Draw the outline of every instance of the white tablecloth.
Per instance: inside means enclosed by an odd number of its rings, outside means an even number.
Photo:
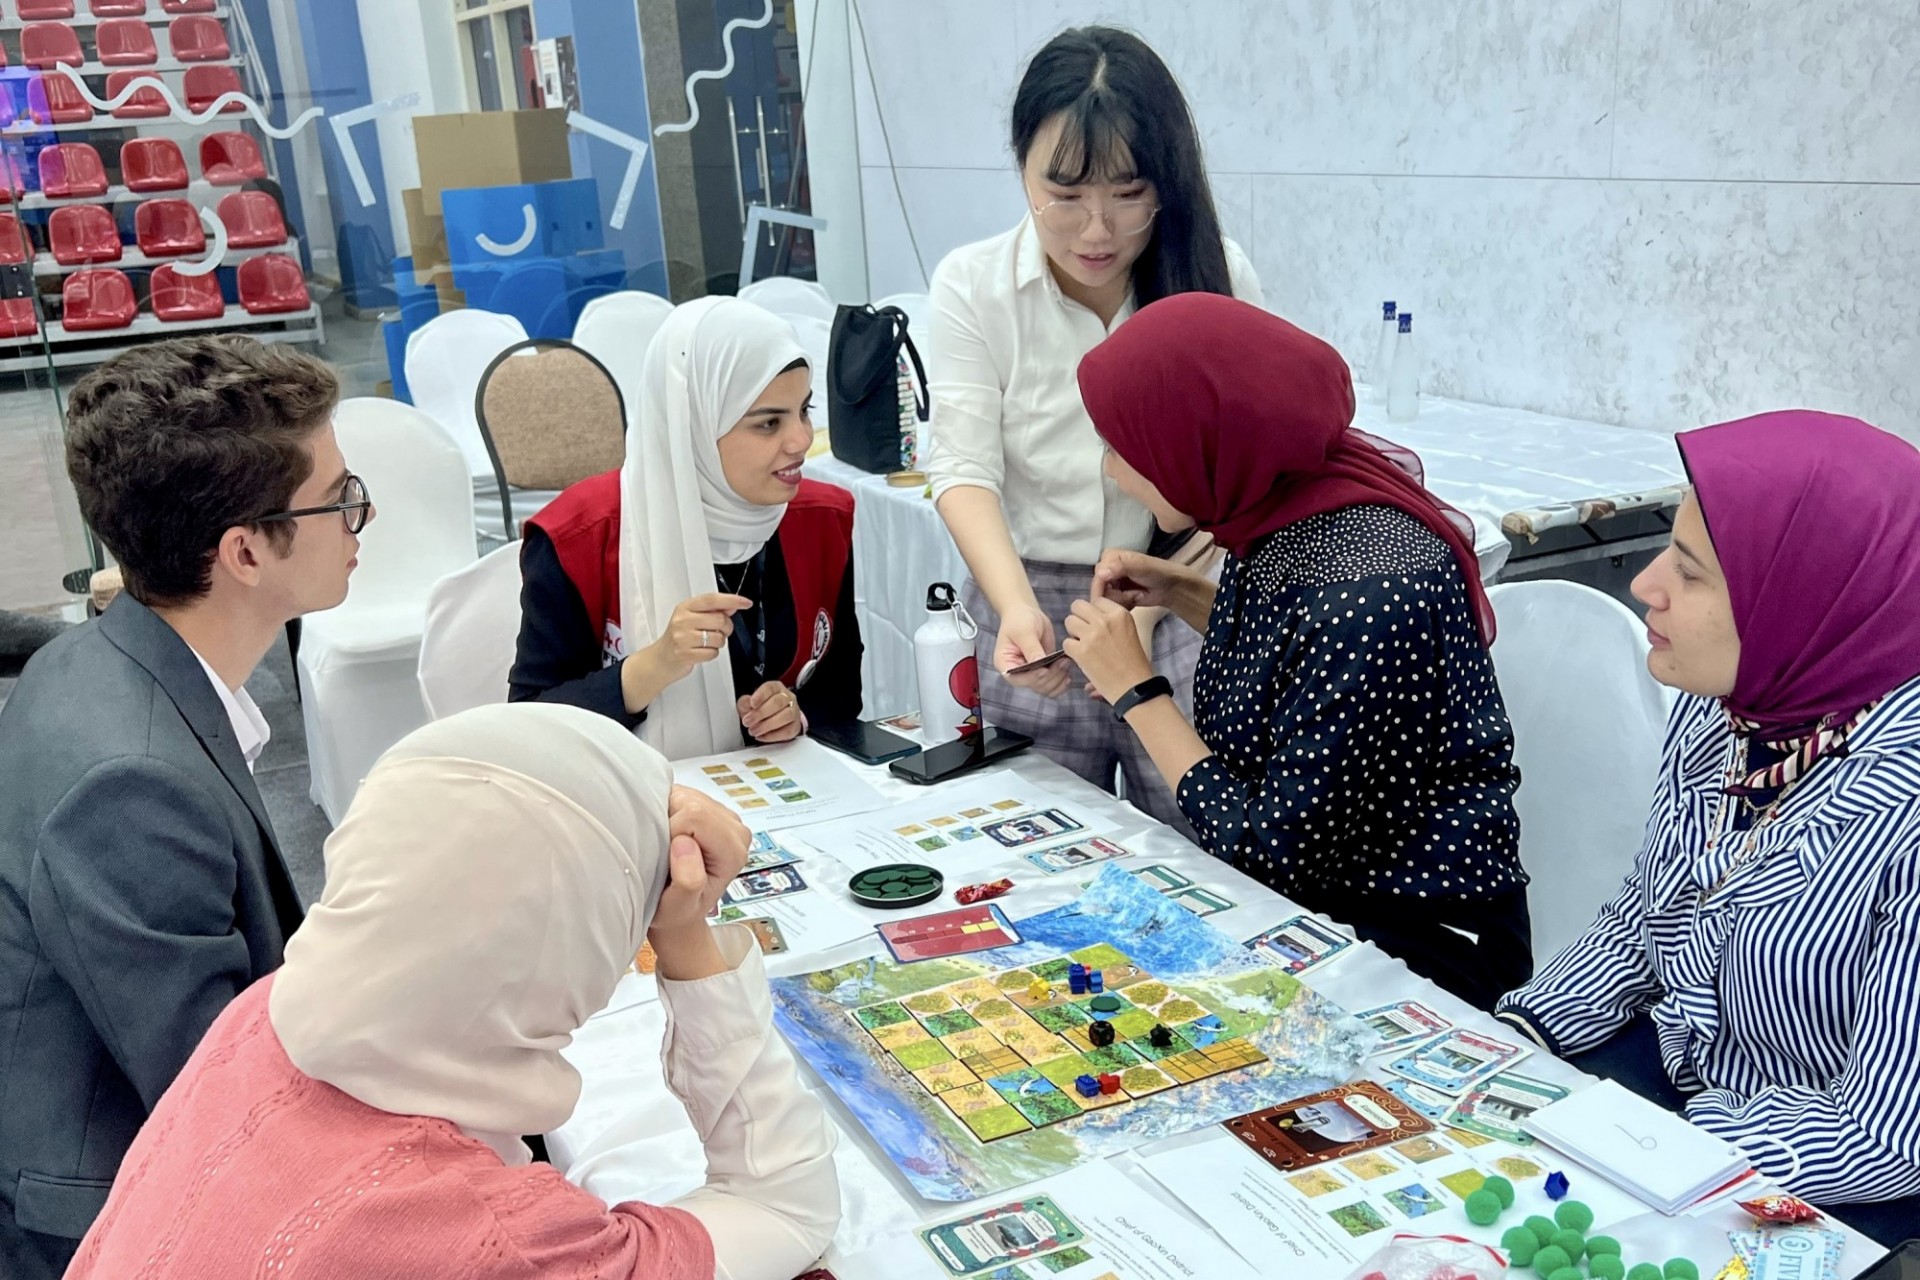
[[[659,1203],[702,1183],[704,1158],[680,1106],[665,1089],[658,1060],[664,1021],[649,980],[629,975],[608,1011],[587,1023],[566,1053],[584,1078],[581,1097],[572,1120],[547,1137],[551,1160],[571,1179],[611,1205],[631,1198]],[[1239,905],[1208,920],[1234,938],[1247,938],[1298,911],[1292,903],[1202,852],[1183,838],[1040,756],[1029,753],[1007,768],[1116,827],[1114,837],[1136,852],[1135,864],[1165,863],[1203,885],[1213,886]],[[805,1073],[843,1134],[836,1159],[843,1190],[843,1221],[827,1262],[843,1280],[868,1280],[845,1260],[922,1223],[959,1217],[967,1208],[918,1197],[831,1093],[809,1072]],[[1350,1011],[1399,1000],[1418,1000],[1461,1025],[1505,1036],[1498,1025],[1367,943],[1306,978],[1311,986]],[[1693,1257],[1707,1273],[1729,1254],[1726,1231],[1751,1222],[1730,1208],[1698,1217],[1667,1218],[1652,1211],[1608,1230],[1633,1258]],[[1015,921],[1070,901],[1102,867],[1081,875],[1036,876],[1010,851],[1006,869],[1018,888],[999,902]],[[877,945],[870,939],[827,950],[774,957],[766,966],[774,976],[803,974],[872,954]],[[806,859],[807,882],[878,924],[902,915],[854,906],[844,890],[848,872],[829,858]],[[1526,1061],[1526,1074],[1578,1088],[1592,1079],[1542,1052]],[[1111,1161],[1168,1207],[1169,1215],[1189,1216],[1127,1153]],[[855,767],[890,799],[903,801],[929,793],[892,778],[884,768]],[[1841,1280],[1849,1280],[1884,1251],[1854,1234],[1844,1260]],[[927,904],[924,914],[953,908],[950,899]],[[940,1276],[929,1260],[927,1278]],[[1378,1073],[1377,1059],[1364,1070]]]

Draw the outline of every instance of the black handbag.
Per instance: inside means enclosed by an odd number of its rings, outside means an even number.
[[[925,423],[930,411],[925,372],[917,351],[908,334],[908,315],[897,307],[841,306],[837,310],[830,341],[827,386],[829,440],[833,457],[869,473],[886,474],[911,468],[913,460],[913,421]],[[902,354],[910,361],[914,374],[912,389],[903,391]]]

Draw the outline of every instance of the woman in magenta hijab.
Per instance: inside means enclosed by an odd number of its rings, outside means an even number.
[[[1500,1015],[1589,1071],[1613,1077],[1738,1145],[1764,1174],[1886,1244],[1908,1236],[1920,1218],[1920,787],[1920,450],[1857,419],[1800,411],[1766,414],[1683,434],[1678,439],[1694,487],[1675,520],[1673,543],[1633,584],[1648,613],[1652,675],[1683,693],[1671,720],[1644,844],[1633,873],[1587,931],[1500,1005]]]

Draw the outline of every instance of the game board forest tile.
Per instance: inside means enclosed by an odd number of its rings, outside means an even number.
[[[944,991],[936,990],[905,997],[901,1002],[914,1014],[924,1016],[954,1010],[956,1006],[952,998]]]
[[[1062,1090],[1072,1091],[1075,1079],[1082,1075],[1097,1074],[1098,1070],[1083,1054],[1073,1054],[1034,1064],[1034,1069]]]
[[[1033,1126],[1017,1109],[1010,1105],[1003,1104],[973,1113],[962,1117],[962,1121],[981,1141],[990,1141],[1030,1130]],[[943,1100],[951,1094],[942,1094]]]
[[[1076,1026],[1084,1025],[1089,1019],[1089,1014],[1070,1002],[1032,1009],[1029,1016],[1041,1026],[1052,1032],[1064,1032]]]
[[[961,1085],[944,1091],[938,1096],[946,1106],[964,1119],[967,1115],[979,1111],[1005,1105],[999,1094],[985,1080],[977,1083]]]
[[[861,1026],[870,1031],[912,1020],[912,1016],[899,1002],[888,1002],[854,1010],[854,1016]]]
[[[977,1077],[960,1062],[950,1059],[912,1072],[913,1075],[928,1092],[936,1094],[977,1082]]]
[[[1158,1061],[1176,1054],[1191,1051],[1191,1045],[1181,1036],[1174,1034],[1170,1045],[1165,1047],[1153,1046],[1147,1034],[1125,1042],[1128,1047],[1148,1061]]]
[[[954,1060],[948,1049],[937,1040],[928,1040],[901,1046],[892,1050],[892,1054],[901,1065],[911,1072],[940,1063]]]
[[[999,1039],[990,1031],[983,1028],[974,1027],[941,1036],[941,1041],[955,1056],[963,1059],[972,1055],[1001,1051],[1003,1047]]]
[[[1153,1067],[1143,1065],[1128,1068],[1121,1073],[1121,1089],[1133,1097],[1143,1097],[1172,1088],[1177,1084],[1171,1077]]]
[[[1026,1119],[1036,1127],[1041,1127],[1075,1117],[1083,1110],[1072,1097],[1043,1079],[1036,1085],[1024,1090],[1010,1100]]]
[[[1146,1036],[1159,1021],[1153,1013],[1143,1009],[1135,1008],[1109,1019],[1113,1026],[1117,1037],[1121,1040],[1130,1040],[1134,1038]]]
[[[972,1015],[963,1010],[956,1009],[928,1015],[921,1020],[926,1029],[935,1037],[945,1037],[953,1034],[978,1028],[980,1024]]]
[[[1084,1056],[1095,1068],[1097,1072],[1119,1072],[1131,1066],[1140,1064],[1141,1058],[1121,1043],[1088,1051]]]
[[[956,983],[944,989],[954,1000],[964,1007],[969,1007],[982,1001],[996,999],[1003,993],[987,978],[972,978]]]
[[[1067,982],[1068,971],[1072,961],[1065,957],[1059,957],[1030,967],[1030,971],[1037,977],[1054,984],[1063,984]]]
[[[917,1022],[909,1021],[875,1029],[870,1032],[873,1039],[884,1048],[890,1051],[908,1044],[932,1041],[934,1037]]]

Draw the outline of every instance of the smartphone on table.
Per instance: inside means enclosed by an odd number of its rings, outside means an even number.
[[[811,726],[809,736],[824,745],[867,764],[878,765],[912,755],[921,749],[918,742],[883,728],[877,722],[857,721]]]
[[[910,783],[930,785],[982,768],[1025,750],[1035,741],[1028,735],[1000,728],[987,728],[980,733],[929,748],[917,754],[893,761],[889,767],[892,773]]]

